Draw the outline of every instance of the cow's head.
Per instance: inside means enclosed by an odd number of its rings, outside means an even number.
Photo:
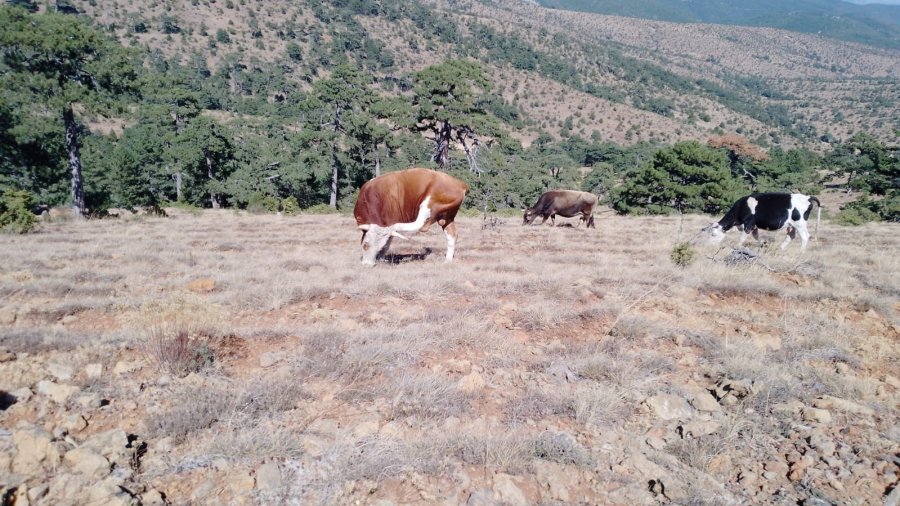
[[[725,237],[725,233],[722,226],[718,222],[714,222],[709,224],[701,230],[701,234],[705,234],[708,236],[710,244],[717,244],[721,242]]]
[[[529,209],[523,209],[523,226],[526,225],[531,224],[537,216],[537,213]]]
[[[396,225],[386,227],[373,224],[364,224],[357,227],[364,232],[361,242],[362,250],[362,262],[364,265],[373,266],[380,255],[386,250],[389,245],[390,240],[394,237],[398,237],[402,239],[408,239],[396,230]]]

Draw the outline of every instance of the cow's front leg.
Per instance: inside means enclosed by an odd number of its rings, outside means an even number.
[[[455,223],[453,221],[444,227],[444,232],[447,239],[447,246],[446,261],[448,262],[452,261],[455,251],[455,245],[457,238],[457,231]]]
[[[555,214],[551,214],[550,217],[551,222],[551,226],[555,227]]]

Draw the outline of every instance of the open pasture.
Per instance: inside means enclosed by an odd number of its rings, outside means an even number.
[[[359,234],[351,217],[335,215],[289,217],[206,211],[148,218],[46,224],[36,235],[0,236],[0,474],[6,497],[27,496],[36,504],[132,503],[264,504],[521,504],[792,503],[817,498],[844,504],[871,504],[896,491],[898,472],[900,377],[900,268],[896,225],[879,224],[850,228],[823,223],[803,255],[796,240],[786,251],[746,244],[762,254],[754,264],[725,264],[730,250],[698,245],[695,260],[682,269],[669,259],[674,244],[691,239],[708,217],[626,217],[598,214],[596,231],[568,226],[521,226],[521,217],[499,218],[484,228],[481,218],[460,218],[455,262],[444,264],[445,239],[439,228],[393,244],[388,261],[369,269],[359,264]],[[723,245],[735,245],[738,233],[731,233]],[[776,247],[783,237],[763,233]]]

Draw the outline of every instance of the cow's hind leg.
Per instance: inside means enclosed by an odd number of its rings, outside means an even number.
[[[780,249],[784,250],[788,246],[795,236],[797,232],[797,228],[789,225],[787,228],[787,233],[785,239],[780,246]],[[802,239],[803,236],[801,235],[802,244],[802,248],[805,247],[806,241]],[[807,236],[808,239],[808,233]]]
[[[807,229],[805,222],[798,222],[795,226],[797,233],[801,239],[801,251],[805,251],[810,235]]]
[[[447,246],[446,261],[448,262],[452,261],[455,251],[455,245],[457,238],[457,231],[455,223],[451,222],[444,227],[444,232],[446,236],[447,240]]]

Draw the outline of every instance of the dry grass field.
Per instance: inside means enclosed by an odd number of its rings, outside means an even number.
[[[480,218],[461,218],[456,261],[444,264],[444,236],[435,230],[394,246],[388,261],[369,269],[359,265],[359,237],[351,217],[334,215],[286,217],[207,211],[150,218],[44,224],[36,235],[0,236],[0,479],[3,501],[26,504],[629,504],[875,504],[900,495],[900,390],[900,266],[896,224],[846,228],[823,222],[818,238],[802,256],[796,243],[784,251],[764,247],[756,264],[727,264],[729,250],[698,245],[695,261],[682,269],[669,259],[674,244],[690,239],[709,218],[639,218],[599,214],[596,229],[521,225],[518,217],[501,218],[484,229]]]

